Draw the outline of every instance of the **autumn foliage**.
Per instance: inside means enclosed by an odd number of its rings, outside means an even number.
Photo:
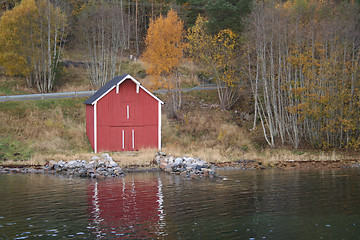
[[[146,49],[142,57],[142,59],[147,65],[146,73],[150,75],[155,85],[161,87],[159,86],[174,88],[174,83],[169,78],[174,75],[176,68],[182,59],[184,46],[183,41],[183,23],[179,18],[176,12],[170,10],[166,17],[161,15],[150,23],[145,41]]]
[[[254,96],[255,118],[254,126],[260,123],[265,138],[268,144],[273,147],[283,144],[290,144],[296,148],[304,144],[309,144],[314,147],[330,148],[348,148],[359,149],[360,145],[360,72],[359,68],[360,54],[359,8],[353,3],[330,4],[326,1],[309,0],[311,1],[288,1],[276,4],[267,2],[261,2],[257,3],[250,19],[250,25],[247,34],[248,40],[244,48],[248,62],[247,70]]]
[[[15,6],[12,10],[6,11],[0,20],[0,65],[4,66],[6,74],[13,76],[16,75],[21,75],[26,77],[29,86],[36,86],[40,92],[47,92],[51,91],[54,85],[56,71],[66,35],[67,18],[60,8],[55,6],[47,0],[36,1],[34,0],[23,0],[20,4]]]
[[[146,72],[150,77],[154,87],[157,88],[161,87],[170,89],[171,90],[180,88],[180,82],[177,73],[177,68],[182,59],[184,47],[183,38],[183,23],[180,19],[175,11],[170,10],[166,17],[161,15],[150,23],[145,41],[146,49],[141,59],[146,63],[147,67]],[[170,91],[170,102],[169,115],[174,118],[177,118],[178,113],[181,108],[181,91]]]
[[[207,73],[215,78],[218,88],[218,93],[220,104],[222,109],[228,109],[234,104],[237,98],[237,91],[240,80],[236,70],[236,64],[238,59],[237,54],[237,47],[239,46],[238,39],[238,35],[229,29],[225,29],[218,32],[217,34],[213,35],[208,34],[206,30],[206,25],[208,24],[208,20],[200,16],[199,16],[194,26],[188,29],[187,40],[188,40],[187,49],[189,54]]]

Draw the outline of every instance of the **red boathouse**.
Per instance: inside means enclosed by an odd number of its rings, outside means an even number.
[[[88,99],[84,102],[86,105],[86,133],[88,138],[95,153],[105,151],[134,151],[143,148],[156,148],[161,149],[161,106],[163,102],[145,88],[136,80],[131,76],[127,74],[113,78],[108,82]]]

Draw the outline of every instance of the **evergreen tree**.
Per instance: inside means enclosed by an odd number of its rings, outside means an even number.
[[[193,26],[195,24],[196,20],[199,15],[205,16],[206,15],[206,11],[205,7],[208,1],[209,0],[177,0],[176,3],[181,6],[183,15],[182,16],[185,22],[185,24],[189,27]]]
[[[224,29],[230,29],[235,32],[240,33],[244,27],[243,18],[247,16],[251,11],[252,0],[210,0],[206,7],[206,9],[209,21],[208,25],[208,29],[210,33],[215,34]]]

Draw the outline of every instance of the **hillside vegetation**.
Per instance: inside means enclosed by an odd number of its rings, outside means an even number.
[[[211,162],[225,162],[241,160],[256,160],[270,165],[283,160],[323,160],[344,159],[354,157],[354,153],[346,155],[342,152],[329,152],[280,148],[276,150],[267,147],[263,139],[261,130],[249,131],[252,126],[251,115],[245,115],[251,106],[245,97],[240,100],[233,110],[220,110],[216,90],[205,90],[185,93],[183,97],[184,104],[179,119],[170,119],[165,113],[162,117],[162,133],[163,151],[175,155],[187,155],[201,158]],[[74,98],[70,99],[39,100],[12,102],[5,102],[0,104],[0,158],[1,164],[42,164],[50,160],[68,160],[85,159],[89,160],[95,155],[86,137],[85,128],[85,106],[83,102],[86,98]],[[113,158],[123,166],[130,166],[134,165],[145,166],[151,165],[157,149],[141,149],[138,153],[110,153]],[[158,95],[162,100],[167,101],[167,95]]]
[[[206,83],[216,83],[217,90],[181,93],[175,91],[159,97],[166,102],[163,118],[163,136],[164,150],[176,154],[191,154],[214,162],[244,159],[256,159],[267,161],[286,159],[325,159],[355,155],[360,147],[360,30],[360,14],[359,1],[289,0],[285,1],[227,0],[125,1],[121,0],[99,1],[71,0],[61,1],[39,0],[16,0],[0,3],[0,95],[46,92],[56,92],[96,90],[117,75],[129,73],[150,90],[161,89],[187,88]],[[85,135],[85,112],[82,98],[0,103],[0,161],[25,160],[35,163],[57,157],[72,158],[80,155],[90,157],[91,149]],[[129,164],[137,159],[149,159],[155,150],[144,150],[128,159]]]

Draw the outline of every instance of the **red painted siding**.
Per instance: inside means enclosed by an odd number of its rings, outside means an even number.
[[[86,105],[86,134],[92,147],[94,148],[94,106],[90,105]]]
[[[116,93],[116,87],[109,92],[97,102],[97,151],[131,151],[147,147],[158,148],[158,101],[151,96],[140,87],[138,93],[136,93],[136,84],[131,80],[125,80],[119,87],[119,93]]]

